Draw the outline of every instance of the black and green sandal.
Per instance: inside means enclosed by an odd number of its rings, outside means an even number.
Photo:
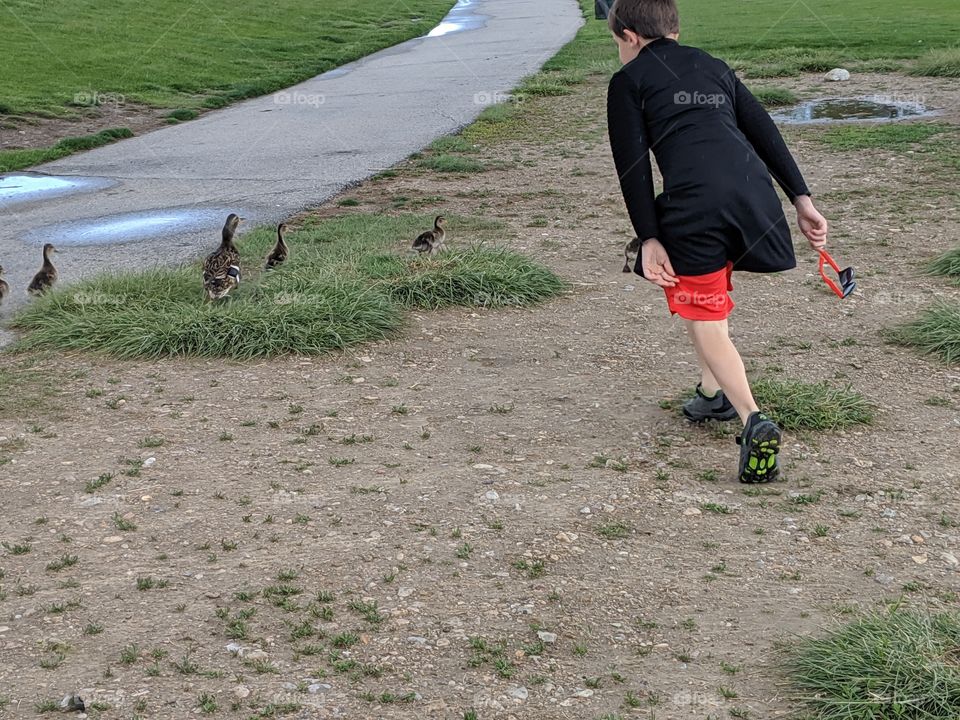
[[[705,395],[700,384],[698,383],[695,395],[683,405],[682,412],[685,417],[692,422],[700,423],[708,420],[723,421],[733,420],[738,414],[721,389],[712,397]]]
[[[779,469],[777,463],[777,454],[780,450],[782,435],[780,428],[761,412],[754,412],[748,419],[742,435],[737,437],[737,444],[741,446],[739,477],[740,482],[749,484],[772,482],[779,477]]]

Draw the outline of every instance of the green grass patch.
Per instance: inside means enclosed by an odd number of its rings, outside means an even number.
[[[929,66],[943,76],[956,67],[956,39],[960,34],[960,18],[953,0],[919,0],[911,6],[911,22],[903,23],[903,5],[891,0],[876,0],[866,3],[851,3],[844,0],[821,0],[784,5],[774,0],[753,0],[741,3],[718,3],[713,0],[679,0],[682,42],[702,48],[752,77],[781,77],[806,72],[822,72],[841,65],[861,72],[888,72],[901,68],[899,60],[930,57]],[[587,74],[612,74],[619,66],[615,47],[604,22],[593,20],[593,0],[580,0],[587,22],[573,42],[545,64],[543,71],[574,70]],[[921,59],[916,68],[926,67]]]
[[[96,0],[75,0],[67,4],[18,0],[5,0],[0,22],[0,47],[4,48],[5,68],[0,77],[0,96],[12,112],[64,115],[73,112],[70,106],[95,104],[98,97],[169,108],[215,106],[284,88],[380,49],[427,33],[453,5],[453,0],[411,0],[389,5],[376,0],[354,0],[347,6],[338,0],[284,0],[273,4],[244,0],[226,4],[167,0],[144,3],[137,0],[119,0],[105,4]]]
[[[438,154],[453,153],[475,153],[478,149],[475,145],[466,140],[462,135],[450,135],[439,138],[430,145],[430,150]]]
[[[355,214],[320,222],[289,237],[291,256],[286,264],[266,274],[258,270],[275,237],[271,228],[261,228],[239,238],[245,282],[224,302],[208,303],[202,295],[199,263],[176,268],[104,275],[53,291],[20,311],[13,324],[28,332],[19,345],[25,348],[54,348],[105,352],[121,358],[179,356],[227,357],[241,359],[289,354],[316,354],[390,336],[401,325],[404,308],[417,307],[528,305],[558,294],[564,287],[562,280],[518,254],[485,244],[503,234],[501,224],[480,219],[450,217],[451,250],[429,258],[406,252],[413,237],[432,223],[432,216]]]
[[[952,48],[940,48],[932,50],[921,56],[910,70],[910,75],[960,78],[960,48],[954,47]]]
[[[786,106],[795,104],[800,100],[790,89],[775,87],[769,88],[761,88],[751,89],[751,92],[764,107],[775,107]]]
[[[195,110],[184,108],[180,108],[174,110],[167,115],[168,120],[181,121],[188,121],[196,118],[200,115]]]
[[[485,164],[477,160],[456,155],[448,154],[443,153],[422,158],[417,162],[420,167],[443,173],[475,173],[482,172],[486,170]]]
[[[960,302],[955,301],[941,300],[923,312],[918,319],[895,329],[892,333],[892,338],[901,344],[915,347],[925,353],[935,355],[948,364],[960,362]]]
[[[787,667],[798,701],[812,720],[954,720],[960,716],[960,613],[931,614],[919,611],[896,611],[886,614],[871,614],[829,632],[824,638],[803,638],[791,649]]]
[[[519,91],[521,96],[539,96],[543,97],[560,96],[568,95],[572,93],[571,83],[559,81],[558,77],[559,73],[554,73],[539,73],[526,79],[520,87]]]
[[[835,389],[825,382],[817,383],[807,383],[795,380],[782,380],[763,378],[752,383],[753,392],[758,405],[785,430],[795,430],[830,431],[873,422],[874,407],[860,394],[848,387]]]
[[[435,309],[457,305],[484,307],[523,306],[536,303],[562,292],[565,286],[563,281],[549,270],[534,263],[525,256],[503,249],[476,247],[466,250],[456,250],[430,258],[423,257],[411,260],[393,255],[374,255],[361,262],[359,270],[375,282],[375,286],[402,306],[412,308]]]
[[[8,172],[55,160],[80,151],[88,150],[115,142],[117,140],[132,137],[134,133],[126,128],[113,128],[89,135],[66,138],[49,148],[38,148],[0,151],[0,172]]]
[[[821,50],[786,46],[747,53],[746,56],[736,53],[728,59],[731,66],[752,78],[768,78],[792,76],[806,72],[818,73],[827,71],[837,66],[845,64],[848,59],[843,49],[830,48]]]
[[[868,125],[848,125],[828,129],[818,135],[818,139],[834,149],[844,151],[855,151],[869,149],[881,149],[899,151],[904,151],[941,133],[945,132],[948,128],[940,124],[904,123],[904,124]]]
[[[949,277],[955,282],[960,283],[960,247],[957,247],[938,257],[928,265],[928,272],[933,275]]]

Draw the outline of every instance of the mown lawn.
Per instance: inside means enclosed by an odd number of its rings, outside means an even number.
[[[960,35],[960,15],[953,0],[918,0],[907,7],[893,0],[876,0],[852,3],[841,0],[802,0],[785,4],[774,0],[754,0],[722,3],[711,0],[678,0],[681,17],[681,43],[697,46],[721,58],[749,77],[772,77],[827,70],[841,64],[856,70],[890,71],[904,69],[917,58],[924,59],[915,67],[922,74],[953,76],[960,62],[957,46]],[[590,22],[579,38],[546,64],[548,69],[611,72],[618,66],[614,44],[605,22],[593,20],[593,0],[580,0]]]
[[[406,0],[401,3],[385,3],[375,0],[278,0],[269,3],[241,0],[225,3],[209,3],[190,0],[157,0],[147,3],[136,0],[49,2],[6,0],[0,4],[0,46],[4,51],[4,68],[0,76],[0,114],[68,114],[73,102],[88,103],[95,94],[109,102],[122,99],[171,108],[209,106],[277,90],[380,49],[428,32],[453,5],[453,0]]]

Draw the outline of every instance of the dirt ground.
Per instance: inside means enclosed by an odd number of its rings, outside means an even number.
[[[604,82],[598,78],[569,96],[529,101],[529,125],[476,155],[494,169],[467,176],[436,175],[411,163],[347,193],[359,206],[328,205],[315,213],[437,211],[502,219],[510,226],[502,243],[535,256],[571,282],[570,294],[537,308],[414,313],[401,337],[334,356],[242,364],[207,361],[120,362],[87,356],[6,355],[0,369],[22,379],[0,418],[0,471],[5,505],[0,562],[0,717],[27,717],[78,692],[95,718],[179,718],[208,711],[213,717],[418,718],[543,719],[784,717],[794,709],[781,669],[783,642],[890,603],[957,609],[960,580],[960,370],[885,342],[882,331],[914,316],[931,299],[959,292],[921,273],[923,262],[958,243],[956,179],[935,154],[884,151],[834,152],[817,139],[821,129],[789,129],[787,135],[822,209],[833,223],[835,255],[858,268],[861,290],[841,304],[816,278],[813,254],[798,245],[801,268],[781,275],[736,277],[734,336],[753,375],[850,384],[878,406],[875,425],[834,433],[787,436],[783,482],[758,488],[738,485],[733,427],[694,428],[658,404],[695,384],[695,357],[655,287],[622,272],[622,244],[630,235],[604,135]],[[890,76],[859,78],[848,92],[921,92],[954,123],[960,108],[957,83]],[[819,77],[790,81],[813,96]],[[451,244],[471,243],[451,226]]]
[[[169,124],[166,116],[170,113],[169,109],[156,109],[123,100],[119,102],[106,102],[102,105],[76,109],[75,115],[63,118],[21,117],[16,118],[0,116],[0,150],[6,150],[49,147],[65,138],[93,134],[112,128],[128,128],[136,135],[141,135]]]

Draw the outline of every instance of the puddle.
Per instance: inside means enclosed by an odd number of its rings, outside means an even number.
[[[207,233],[212,241],[218,240],[225,217],[237,209],[206,208],[173,209],[128,213],[89,220],[49,225],[28,233],[24,239],[31,244],[52,242],[59,246],[69,247],[118,244],[153,239],[157,237],[197,232]],[[247,214],[247,225],[253,224]]]
[[[31,173],[18,173],[0,176],[0,207],[26,202],[33,202],[78,192],[88,192],[113,186],[116,182],[105,178],[62,176],[55,176]]]
[[[487,16],[475,14],[473,8],[477,0],[459,0],[456,4],[442,21],[428,33],[426,37],[438,37],[460,32],[481,28],[486,24]]]
[[[927,109],[923,104],[916,102],[900,101],[879,97],[864,97],[862,98],[835,98],[810,101],[772,112],[771,117],[776,121],[788,124],[807,124],[841,122],[886,122],[936,115],[935,111]]]

